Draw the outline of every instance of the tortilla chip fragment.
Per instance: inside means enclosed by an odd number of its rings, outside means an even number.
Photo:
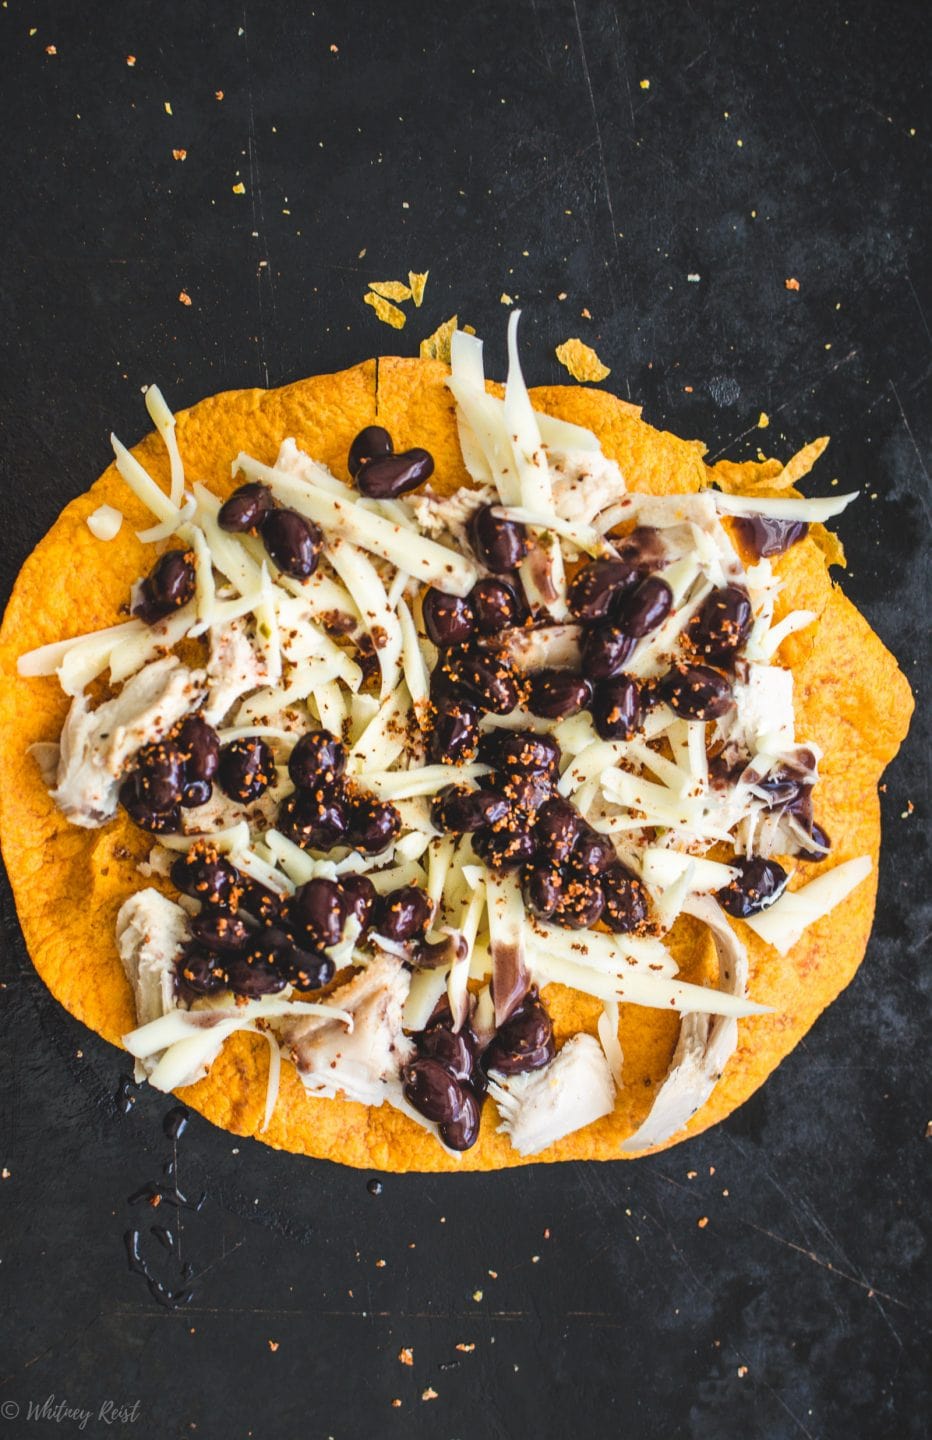
[[[795,278],[787,278],[785,281],[785,288],[790,291],[799,291],[800,287],[800,282]]]
[[[364,303],[371,306],[374,310],[378,319],[396,329],[402,329],[407,319],[403,313],[395,304],[370,290],[364,297]]]
[[[386,281],[382,282],[369,282],[369,289],[377,295],[390,301],[403,302],[411,298],[412,292],[409,286],[399,281]]]
[[[440,325],[432,335],[421,341],[419,352],[420,358],[439,360],[446,364],[451,364],[451,348],[452,337],[458,326],[458,318],[455,314],[447,321]]]
[[[571,338],[556,348],[556,357],[575,380],[582,382],[601,382],[612,372],[601,361],[594,350],[577,338]]]
[[[420,308],[423,299],[429,272],[417,273],[419,272],[409,272],[408,281],[411,293],[411,297],[416,308]]]
[[[178,298],[179,302],[186,306],[191,306],[193,302],[188,293],[184,289],[179,293]]]
[[[245,184],[242,182],[232,185],[232,193],[239,195],[245,194],[246,190]]]

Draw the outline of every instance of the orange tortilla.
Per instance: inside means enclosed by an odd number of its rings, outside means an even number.
[[[114,933],[120,903],[145,884],[169,882],[144,880],[136,868],[153,842],[122,813],[99,831],[76,828],[56,811],[27,746],[57,739],[69,704],[55,678],[23,679],[16,672],[17,655],[41,644],[115,623],[122,617],[132,583],[152,565],[153,551],[134,537],[152,518],[110,466],[88,493],[71,502],[28,559],[18,578],[0,632],[0,835],[23,932],[35,967],[53,994],[74,1016],[115,1044],[136,1024],[131,992],[117,954]],[[788,956],[781,957],[737,921],[750,955],[750,996],[775,1008],[772,1014],[739,1021],[739,1045],[710,1099],[670,1145],[721,1120],[751,1095],[852,978],[864,954],[873,917],[880,832],[877,782],[906,733],[913,699],[895,661],[827,572],[842,555],[837,541],[818,526],[775,564],[785,584],[776,611],[811,608],[820,619],[782,645],[778,661],[794,670],[797,737],[818,742],[824,753],[815,799],[816,816],[833,840],[831,855],[822,865],[800,864],[794,885],[853,856],[872,855],[873,873],[831,915],[811,926]],[[272,1124],[261,1137],[269,1048],[260,1036],[240,1033],[229,1040],[206,1078],[179,1094],[218,1126],[280,1148],[362,1167],[399,1171],[487,1170],[533,1162],[624,1157],[624,1140],[644,1119],[667,1069],[679,1032],[677,1015],[622,1004],[620,1038],[624,1056],[624,1084],[611,1115],[526,1160],[498,1132],[495,1106],[485,1105],[480,1142],[456,1161],[427,1133],[389,1106],[369,1110],[354,1102],[310,1098],[287,1063]],[[347,449],[358,430],[376,421],[392,432],[397,450],[424,445],[436,458],[435,487],[448,494],[469,481],[460,456],[446,366],[436,360],[387,358],[278,389],[229,392],[207,399],[177,417],[177,435],[188,476],[202,479],[220,496],[231,491],[230,461],[240,449],[272,464],[286,435],[345,480]],[[534,407],[593,429],[633,491],[692,492],[711,483],[738,493],[794,495],[779,462],[704,465],[704,446],[649,427],[636,408],[603,391],[575,386],[532,390]],[[709,934],[695,921],[680,919],[670,940],[685,979],[715,984],[717,976]],[[595,1033],[600,1003],[556,985],[544,992],[554,1018],[557,1042],[581,1027]],[[122,509],[127,521],[113,543],[96,541],[84,522],[104,501]],[[152,475],[167,488],[168,466],[161,440],[151,434],[134,451]]]

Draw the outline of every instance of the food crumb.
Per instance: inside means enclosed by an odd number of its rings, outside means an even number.
[[[544,1229],[543,1234],[543,1238],[549,1240],[551,1237],[551,1232],[549,1227]]]
[[[556,348],[556,357],[575,380],[597,382],[605,379],[611,372],[609,368],[603,364],[594,350],[577,338],[571,338]]]
[[[181,148],[179,149],[173,149],[172,152],[173,159],[177,161],[185,161],[187,157],[187,153],[186,149]]]
[[[910,817],[914,814],[915,808],[914,804],[910,799],[907,803],[906,809],[902,812],[900,818],[902,819],[906,819]]]
[[[267,1342],[269,1350],[273,1353],[278,1351],[281,1342],[269,1339]]]
[[[224,90],[218,90],[214,92],[214,97],[217,102],[224,100]]]
[[[413,1366],[414,1361],[413,1356],[413,1347],[403,1347],[400,1351],[397,1358],[400,1363],[406,1366]]]
[[[531,1256],[531,1263],[539,1263],[540,1256],[536,1254]]]
[[[590,319],[592,318],[590,310],[587,308],[583,308],[580,313],[582,318]]]
[[[560,301],[565,301],[568,297],[566,292],[559,292],[556,298]]]
[[[339,47],[335,44],[331,44],[329,48],[332,54],[339,54]]]
[[[715,1175],[715,1166],[709,1165],[709,1173],[710,1177]]]
[[[706,1228],[709,1222],[708,1217],[704,1216],[697,1221],[698,1228],[702,1229]]]
[[[498,1272],[494,1270],[489,1269],[487,1273],[491,1278],[496,1279],[498,1278]]]
[[[371,290],[364,295],[364,302],[373,309],[378,319],[396,329],[402,329],[406,321],[406,316],[398,306]]]
[[[650,80],[646,78],[639,81],[639,85],[642,90],[650,90]]]
[[[693,1170],[687,1172],[687,1179],[691,1180],[697,1178],[697,1171]]]
[[[11,1178],[11,1171],[7,1167],[3,1167],[2,1171],[0,1171],[0,1177],[4,1180]]]
[[[465,1353],[473,1353],[476,1347],[474,1342],[467,1343],[461,1342],[455,1345],[456,1352]]]
[[[127,55],[125,62],[127,66],[131,68],[135,66],[136,62],[136,58],[135,55]]]
[[[694,387],[690,385],[686,385],[684,388],[684,393],[690,394],[694,393]]]
[[[748,1373],[748,1368],[746,1365],[742,1365],[737,1368],[737,1373],[739,1377],[744,1378]]]
[[[453,335],[457,329],[458,319],[457,315],[453,315],[450,319],[440,325],[434,333],[420,342],[419,352],[420,358],[435,359],[450,364],[450,349]]]
[[[428,1386],[421,1394],[422,1401],[429,1401],[438,1398],[438,1393],[432,1387]]]
[[[246,193],[246,188],[244,182],[240,181],[232,186],[232,193],[239,195],[242,195]]]
[[[408,272],[408,284],[410,288],[411,297],[416,308],[420,307],[422,303],[429,272]],[[361,254],[360,259],[365,253],[365,249]]]
[[[790,291],[799,291],[800,287],[800,282],[795,278],[787,278],[785,281],[785,288]]]
[[[394,1398],[391,1402],[392,1408],[400,1408],[402,1405],[402,1400],[399,1398]]]
[[[511,306],[514,302],[513,297],[502,291],[500,298],[500,303],[507,306]]]
[[[699,283],[701,278],[700,274],[695,272],[691,272],[687,274],[687,281],[691,283]]]
[[[167,115],[172,116],[173,112],[171,103],[167,101],[163,102],[164,106],[164,110]]]
[[[376,1268],[386,1268],[386,1261],[383,1259],[378,1259],[375,1263]]]
[[[483,1292],[481,1289],[477,1289],[477,1290],[473,1292],[472,1298],[476,1303],[480,1302],[483,1298]]]
[[[758,428],[767,428],[771,422],[766,412],[761,411],[759,417],[757,424]]]
[[[50,56],[54,56],[57,55],[57,47],[52,44],[45,47],[45,53]]]
[[[403,302],[411,298],[412,294],[411,288],[402,281],[389,281],[369,282],[369,289],[379,296],[387,300],[395,302]]]
[[[186,306],[190,307],[193,303],[191,298],[185,290],[181,290],[178,296],[179,302]]]

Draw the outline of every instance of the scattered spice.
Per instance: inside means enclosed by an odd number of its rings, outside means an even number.
[[[800,282],[795,278],[787,278],[785,281],[785,288],[790,291],[799,291],[800,287]]]
[[[45,53],[50,56],[54,56],[57,55],[57,47],[52,44],[45,47]]]
[[[580,313],[582,318],[590,319],[592,318],[591,313],[588,308],[583,308]]]
[[[224,99],[224,90],[218,90],[214,92],[215,100],[220,101]]]
[[[438,1393],[433,1388],[429,1386],[422,1392],[421,1397],[422,1401],[429,1401],[438,1398]]]
[[[500,303],[507,306],[511,306],[514,302],[513,297],[504,292],[500,295]]]
[[[170,116],[173,114],[172,107],[170,102],[166,101],[167,102],[163,102],[164,106],[164,110],[166,114]]]
[[[401,1364],[409,1367],[413,1365],[414,1361],[413,1356],[413,1347],[403,1347],[400,1351],[397,1358]]]
[[[471,1353],[475,1351],[475,1343],[465,1343],[461,1342],[456,1344],[455,1349],[461,1353]]]
[[[126,55],[126,65],[131,68],[135,66],[136,62],[136,58],[135,55]]]
[[[272,1353],[277,1352],[279,1348],[280,1342],[269,1339],[267,1342],[269,1348]]]
[[[611,372],[601,361],[594,350],[577,338],[571,338],[556,348],[556,357],[575,380],[583,382],[598,382],[606,378]]]
[[[400,1408],[402,1405],[402,1400],[399,1398],[394,1398],[391,1402],[392,1408]]]
[[[758,423],[757,421],[758,428],[767,428],[770,423],[769,415],[762,411],[759,416]]]
[[[422,303],[429,272],[409,272],[408,277],[408,282],[411,293],[411,297],[416,308],[420,307]],[[364,256],[365,251],[361,252]]]
[[[432,335],[421,341],[419,349],[420,358],[436,359],[450,364],[450,345],[458,324],[458,318],[455,314],[447,321],[440,325]]]
[[[11,1171],[7,1167],[3,1167],[2,1171],[0,1171],[0,1177],[4,1180],[11,1178]]]
[[[641,90],[649,90],[650,86],[650,80],[645,78],[639,82]]]
[[[386,1268],[386,1261],[383,1259],[378,1259],[375,1263],[376,1268]]]
[[[477,1290],[473,1292],[472,1298],[476,1303],[481,1302],[483,1298],[483,1292],[481,1289],[477,1289]]]
[[[708,1217],[704,1216],[697,1221],[698,1228],[702,1229],[706,1228],[709,1222]]]
[[[739,1377],[744,1378],[748,1373],[748,1368],[746,1365],[742,1365],[737,1368],[737,1373]]]
[[[179,302],[186,306],[191,306],[193,302],[190,296],[185,290],[181,290],[178,296]]]
[[[187,157],[187,150],[182,148],[180,149],[173,149],[172,152],[173,159],[177,161],[185,161]]]
[[[405,313],[388,300],[370,290],[364,297],[364,303],[371,306],[374,310],[378,319],[396,329],[402,329],[406,320]]]

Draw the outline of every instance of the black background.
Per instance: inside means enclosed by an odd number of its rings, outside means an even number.
[[[846,586],[920,687],[927,572],[920,549],[929,497],[930,388],[928,6],[910,3],[499,0],[495,3],[80,3],[3,0],[0,18],[4,126],[0,352],[5,586],[67,499],[85,489],[107,463],[109,429],[133,443],[147,427],[140,387],[156,379],[176,409],[226,387],[280,383],[416,344],[454,311],[487,338],[489,374],[503,373],[505,291],[522,305],[525,370],[533,383],[565,379],[552,350],[570,334],[589,340],[612,369],[609,387],[644,404],[648,420],[708,440],[712,454],[789,453],[819,433],[834,436],[813,488],[861,488],[861,501],[836,524],[850,556]],[[135,1218],[126,1200],[171,1154],[160,1123],[170,1101],[144,1093],[126,1118],[113,1102],[121,1058],[61,1012],[32,973],[6,896],[3,1016],[1,1433],[78,1433],[76,1418],[28,1420],[28,1403],[47,1399],[94,1412],[83,1433],[173,1437],[421,1436],[449,1440],[585,1434],[596,1438],[909,1436],[925,1434],[922,1179],[930,1101],[924,1090],[921,946],[930,915],[923,869],[923,738],[918,728],[888,776],[880,907],[867,959],[855,982],[762,1091],[726,1124],[687,1146],[634,1164],[540,1167],[481,1177],[385,1177],[381,1196],[368,1194],[366,1174],[271,1152],[193,1119],[180,1144],[181,1183],[210,1197],[184,1224],[184,1253],[199,1273],[188,1308],[164,1312],[126,1267],[121,1236]],[[430,268],[426,303],[396,335],[361,303],[367,280],[401,276]],[[136,1420],[110,1429],[96,1415],[104,1400],[138,1405]]]

